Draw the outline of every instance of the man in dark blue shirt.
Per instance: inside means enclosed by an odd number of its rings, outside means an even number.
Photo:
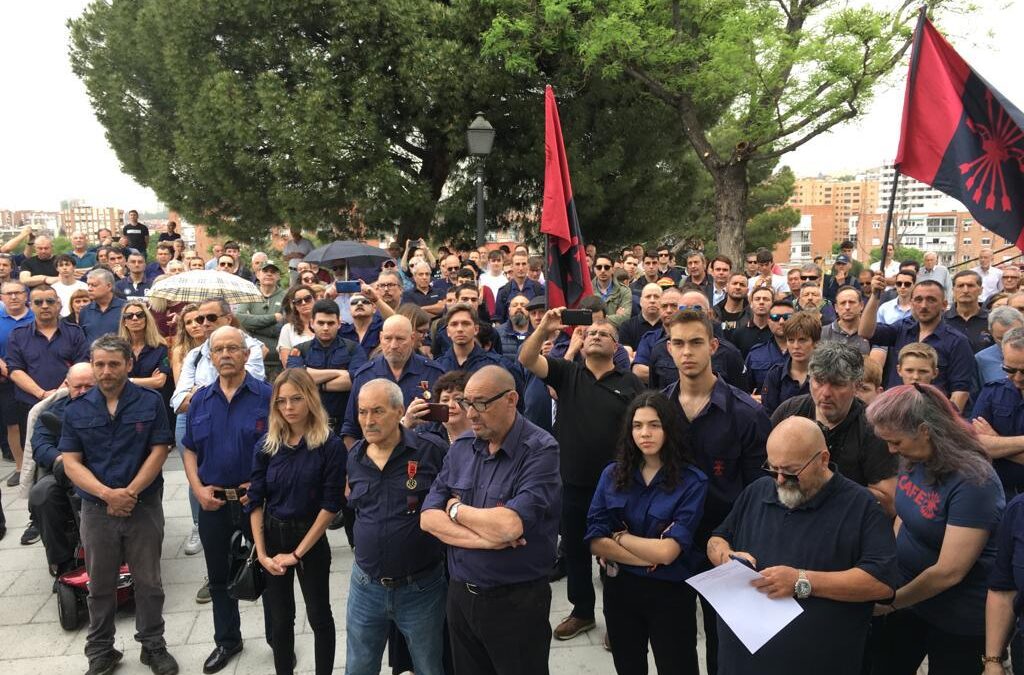
[[[311,341],[303,343],[292,349],[288,357],[286,368],[305,368],[320,390],[322,403],[331,420],[332,428],[337,428],[345,414],[352,385],[352,374],[366,363],[366,354],[358,344],[339,335],[340,324],[340,309],[334,301],[324,299],[316,302],[312,311],[312,327],[316,337]]]
[[[199,389],[193,394],[187,413],[186,429],[182,441],[184,447],[183,462],[191,489],[203,510],[199,511],[198,528],[206,563],[209,591],[212,600],[215,648],[204,663],[204,674],[221,671],[243,647],[237,601],[228,595],[230,544],[235,532],[244,532],[251,541],[247,519],[241,511],[248,501],[245,492],[249,485],[256,442],[266,432],[272,388],[269,384],[248,374],[245,369],[248,352],[242,332],[230,325],[216,329],[210,338],[210,356],[219,377],[214,383]]]
[[[103,269],[94,269],[87,274],[88,291],[91,302],[81,309],[79,323],[85,333],[86,340],[90,342],[105,334],[118,334],[120,326],[121,312],[126,300],[114,296],[114,278],[112,273]]]
[[[350,312],[353,323],[342,323],[337,333],[343,338],[359,344],[366,355],[376,349],[380,341],[380,333],[383,323],[383,318],[378,308],[382,307],[390,310],[389,306],[380,299],[371,287],[366,287],[363,293],[353,294],[349,299]]]
[[[890,520],[869,491],[834,471],[822,432],[814,421],[796,416],[780,422],[767,442],[767,465],[774,478],[763,477],[741,493],[728,517],[716,528],[706,550],[713,565],[729,564],[733,557],[743,559],[762,575],[753,585],[772,598],[795,597],[804,611],[752,655],[726,623],[719,618],[718,675],[787,675],[794,672],[794,654],[799,654],[800,661],[839,675],[859,675],[874,603],[891,598],[899,581],[893,532]]]
[[[1024,466],[1018,461],[1024,452],[1024,368],[1024,328],[1013,328],[1002,337],[1003,369],[1006,374],[1005,378],[984,386],[974,406],[972,424],[981,442],[985,447],[1002,482],[1007,502],[1024,490]]]
[[[525,253],[517,253],[512,256],[512,268],[508,283],[499,289],[495,302],[495,312],[492,318],[493,322],[500,324],[508,320],[508,312],[511,299],[518,295],[524,295],[529,301],[535,297],[545,295],[545,290],[543,285],[529,277],[529,256]]]
[[[93,343],[90,357],[98,386],[67,405],[59,447],[67,474],[83,499],[80,530],[85,549],[86,567],[90,577],[89,592],[90,625],[85,647],[91,672],[108,673],[124,655],[114,648],[118,577],[122,561],[130,566],[133,578],[136,613],[136,640],[142,644],[140,660],[158,675],[176,675],[179,666],[167,651],[164,637],[163,592],[159,571],[164,529],[161,470],[173,439],[161,394],[127,382],[133,359],[130,343],[116,336],[104,336]]]
[[[367,381],[383,377],[396,382],[403,392],[406,406],[434,384],[432,383],[445,372],[435,362],[415,353],[411,322],[404,316],[395,315],[385,320],[381,334],[381,355],[371,360],[352,373],[352,386],[340,435],[350,449],[355,441],[363,437],[358,420],[355,403],[360,389]]]
[[[475,309],[468,304],[458,303],[448,309],[446,331],[452,346],[440,357],[436,360],[436,364],[446,373],[455,370],[463,370],[472,374],[486,365],[503,364],[502,357],[492,352],[483,350],[478,343],[479,326]]]
[[[431,286],[431,273],[430,266],[426,263],[422,262],[417,264],[413,270],[414,286],[402,294],[402,303],[412,303],[422,308],[433,316],[439,316],[443,311],[445,294]]]
[[[146,258],[140,252],[132,252],[128,254],[127,261],[128,274],[116,283],[116,290],[125,296],[145,297],[152,285],[146,274]]]
[[[1,295],[4,307],[0,309],[0,375],[4,376],[0,382],[0,419],[3,425],[3,437],[0,441],[5,457],[16,462],[15,471],[8,480],[8,485],[13,488],[20,473],[24,445],[22,441],[19,425],[20,414],[14,396],[15,385],[9,379],[9,370],[5,362],[10,332],[17,327],[30,324],[35,318],[28,306],[27,287],[19,282],[8,281],[0,284]]]
[[[902,384],[897,368],[899,350],[911,342],[923,342],[933,347],[939,355],[939,373],[932,384],[945,392],[956,407],[962,411],[968,401],[972,387],[977,378],[973,353],[966,337],[958,331],[949,327],[943,320],[943,310],[946,303],[944,287],[936,281],[927,280],[916,283],[911,290],[911,316],[893,325],[876,324],[879,295],[884,291],[885,281],[879,274],[872,281],[873,292],[861,316],[859,334],[875,345],[888,347],[883,379],[884,386],[888,388]]]
[[[547,675],[551,632],[549,621],[551,589],[547,578],[556,554],[561,488],[558,445],[553,438],[517,413],[514,380],[506,370],[489,365],[473,375],[466,385],[463,402],[474,433],[460,436],[452,446],[422,508],[421,527],[447,544],[451,581],[448,594],[447,616],[455,673],[502,673],[510,675]]]
[[[350,489],[349,504],[355,513],[354,538],[356,560],[352,570],[347,611],[347,669],[353,673],[379,672],[391,620],[396,624],[409,648],[414,672],[426,675],[443,675],[445,597],[447,593],[441,542],[419,528],[420,509],[441,467],[446,448],[438,436],[408,432],[399,424],[405,410],[402,391],[392,380],[375,379],[362,386],[357,403],[358,418],[366,436],[352,447],[346,467]]]

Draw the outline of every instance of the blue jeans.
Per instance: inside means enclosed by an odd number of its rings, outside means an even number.
[[[179,454],[183,459],[184,448],[182,442],[186,429],[186,413],[181,413],[176,416],[175,421],[175,433],[176,447]],[[200,506],[197,499],[189,486],[188,493],[193,524],[198,525]]]
[[[394,622],[407,640],[416,675],[444,675],[442,660],[447,585],[442,566],[438,564],[436,573],[398,588],[387,588],[374,581],[354,563],[352,571],[347,608],[346,675],[376,675],[380,674],[382,657],[388,637],[390,621]]]

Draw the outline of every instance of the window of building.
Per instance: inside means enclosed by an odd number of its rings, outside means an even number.
[[[992,245],[991,244],[991,238],[987,237],[983,237],[982,239],[981,237],[981,245],[986,246]]]
[[[965,245],[971,245],[972,241],[971,242],[971,238],[965,238],[962,240],[962,244]]]

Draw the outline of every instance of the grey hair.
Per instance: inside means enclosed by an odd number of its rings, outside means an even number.
[[[378,282],[381,277],[388,276],[393,277],[401,286],[401,277],[397,271],[393,270],[382,270],[378,275]]]
[[[821,269],[813,263],[808,263],[801,265],[800,272],[813,272],[820,277],[821,273]]]
[[[988,325],[990,332],[996,324],[1005,327],[1011,327],[1015,324],[1024,324],[1024,316],[1016,309],[1012,307],[1003,305],[993,309],[989,314],[988,321]]]
[[[230,304],[222,297],[215,297],[204,300],[199,304],[205,304],[215,302],[217,303],[222,314],[229,316],[233,316],[233,312]]]
[[[388,404],[394,408],[405,409],[404,395],[400,387],[393,381],[383,378],[377,378],[368,382],[362,387],[361,392],[367,391],[368,388],[374,387],[383,389],[387,397]]]
[[[818,381],[838,385],[861,382],[864,375],[864,360],[862,354],[856,349],[842,342],[829,340],[821,342],[814,350],[808,365],[808,374]]]
[[[113,286],[114,282],[114,276],[112,272],[108,270],[100,268],[97,268],[90,271],[87,275],[87,279],[98,279],[109,285]]]
[[[429,264],[425,262],[420,262],[415,265],[413,269],[413,273],[417,273],[421,268],[425,268],[429,271],[431,271],[431,268]]]
[[[1012,347],[1013,349],[1024,350],[1024,327],[1016,327],[1018,328],[1013,328],[1006,332],[1002,338],[1001,345],[1004,351],[1008,347]]]
[[[101,336],[92,342],[90,349],[90,359],[96,351],[102,351],[121,354],[127,362],[132,362],[134,357],[132,349],[128,341],[112,333],[109,333]]]

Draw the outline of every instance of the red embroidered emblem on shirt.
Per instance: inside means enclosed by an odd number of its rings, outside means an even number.
[[[712,470],[713,474],[717,477],[721,477],[725,475],[725,462],[722,460],[715,460],[713,464]]]
[[[255,430],[259,433],[263,433],[265,430],[265,419],[257,419],[255,423]]]
[[[137,434],[143,434],[145,431],[145,426],[143,422],[137,422],[135,425],[135,430]]]

